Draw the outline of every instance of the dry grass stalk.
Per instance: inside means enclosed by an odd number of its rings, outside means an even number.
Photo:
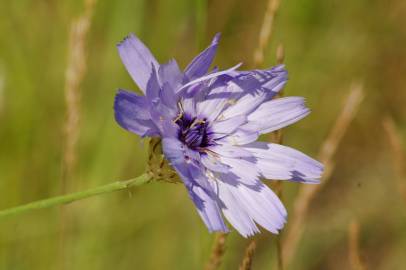
[[[225,252],[225,246],[227,235],[228,234],[222,233],[218,233],[215,238],[210,258],[204,269],[207,270],[215,270],[219,268],[222,262],[223,257]]]
[[[322,162],[325,166],[325,171],[321,180],[321,184],[317,185],[302,185],[295,202],[291,220],[283,242],[282,251],[283,261],[285,265],[289,265],[300,241],[304,228],[309,206],[311,202],[322,186],[326,184],[330,177],[334,168],[333,157],[340,143],[350,124],[354,118],[358,110],[364,95],[363,92],[363,88],[361,84],[353,84],[350,89],[350,93],[345,102],[341,112],[338,116],[334,125],[326,139],[323,143],[318,156],[318,160]]]
[[[384,130],[389,140],[390,147],[392,154],[393,162],[392,162],[396,176],[398,180],[399,189],[404,200],[406,201],[406,154],[402,145],[401,137],[397,129],[393,120],[390,116],[386,116],[382,122]]]
[[[277,64],[282,64],[284,61],[285,57],[285,53],[283,44],[279,43],[276,49],[276,60]]]
[[[359,230],[360,232],[359,223],[355,220],[349,224],[348,237],[349,258],[350,264],[352,270],[365,270],[367,269],[364,263],[361,258],[360,254],[359,241]]]
[[[355,116],[358,110],[360,104],[364,97],[363,90],[363,86],[358,83],[354,83],[351,87],[350,93],[345,103],[343,108],[327,138],[323,143],[320,151],[318,157],[321,162],[326,163],[329,161],[331,161],[342,138],[346,132],[349,125]]]
[[[273,22],[278,9],[280,4],[280,0],[269,0],[263,22],[260,31],[258,43],[258,47],[256,49],[254,53],[254,65],[258,67],[259,66],[264,63],[264,52],[266,47],[269,43],[269,40],[271,36],[273,28]]]
[[[243,259],[239,267],[239,270],[250,270],[252,265],[253,257],[255,253],[256,245],[256,241],[253,239],[252,239],[246,248],[245,251]]]
[[[61,189],[62,194],[68,192],[77,159],[76,147],[80,133],[80,86],[83,80],[86,70],[86,54],[85,50],[86,38],[91,24],[91,20],[96,0],[85,0],[85,10],[83,15],[73,20],[71,24],[69,38],[67,64],[65,75],[65,89],[66,121],[64,127],[64,148],[62,168]],[[61,207],[59,220],[60,226],[58,258],[59,269],[69,269],[68,262],[65,253],[67,243],[66,236],[67,227],[71,216],[67,211],[65,207]]]
[[[282,253],[283,252],[282,247],[282,237],[280,233],[278,236],[277,234],[276,249],[277,255],[276,253],[277,261],[277,269],[279,270],[283,270],[284,268],[284,263]]]
[[[76,153],[75,149],[79,136],[80,130],[79,126],[80,118],[80,85],[82,82],[86,69],[86,60],[85,47],[86,37],[90,27],[92,13],[94,8],[95,0],[85,0],[85,11],[83,15],[73,21],[71,25],[69,40],[67,67],[65,75],[65,100],[67,112],[66,115],[66,120],[64,128],[65,140],[63,162],[62,193],[66,191],[66,179],[70,178],[75,166],[76,160]]]
[[[5,80],[3,72],[1,68],[0,69],[0,113],[2,112],[4,104],[4,90]]]

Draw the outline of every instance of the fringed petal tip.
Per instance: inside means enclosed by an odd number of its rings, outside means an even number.
[[[128,41],[128,40],[133,38],[138,39],[135,35],[134,33],[130,33],[126,36],[120,41],[116,44],[116,47],[120,47],[121,46]]]
[[[147,83],[150,77],[151,69],[151,62],[155,67],[159,67],[159,64],[151,52],[140,39],[138,39],[135,35],[131,33],[118,44],[117,45],[118,51],[121,59],[128,72],[134,81],[145,94],[146,91]]]

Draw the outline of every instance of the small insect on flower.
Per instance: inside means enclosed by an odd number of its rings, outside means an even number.
[[[310,111],[305,105],[302,97],[273,98],[284,86],[287,80],[287,72],[282,64],[265,70],[238,71],[240,64],[226,70],[210,69],[219,41],[219,34],[215,36],[210,46],[193,59],[182,73],[176,61],[172,60],[165,64],[159,64],[149,50],[135,35],[131,34],[118,45],[119,54],[127,70],[144,95],[138,95],[134,92],[119,90],[115,98],[115,117],[120,126],[129,131],[144,137],[160,138],[164,157],[177,173],[186,188],[200,215],[210,232],[216,231],[229,232],[223,217],[244,237],[251,236],[259,232],[257,224],[275,234],[283,228],[287,214],[283,205],[277,196],[262,182],[260,178],[285,180],[306,183],[318,183],[324,166],[315,160],[296,150],[282,145],[256,141],[260,135],[277,130],[293,123],[308,115]]]

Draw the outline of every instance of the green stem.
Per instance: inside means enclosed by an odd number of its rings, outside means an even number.
[[[124,181],[119,181],[115,182],[105,185],[83,191],[54,197],[46,199],[33,202],[23,205],[3,210],[0,211],[0,218],[23,213],[31,210],[38,209],[46,208],[69,203],[79,200],[94,196],[101,194],[122,190],[132,187],[139,186],[150,181],[150,177],[146,174],[141,175],[132,179]]]

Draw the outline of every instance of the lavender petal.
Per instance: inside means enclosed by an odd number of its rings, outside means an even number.
[[[257,166],[260,170],[264,178],[271,179],[288,180],[297,182],[312,183],[318,183],[324,170],[323,165],[319,162],[296,150],[286,146],[275,144],[260,142],[256,142],[245,146],[245,149],[251,152],[257,159]]]
[[[218,181],[219,190],[220,198],[224,205],[222,209],[223,213],[226,218],[237,231],[244,237],[248,237],[253,235],[259,232],[259,230],[252,218],[247,212],[241,201],[240,197],[235,195],[232,191],[235,187],[226,183],[222,181]]]
[[[261,134],[268,133],[279,129],[289,125],[298,121],[308,115],[311,111],[304,105],[304,99],[300,97],[287,97],[268,101],[259,106],[257,110],[248,115],[248,123],[240,128],[247,130],[257,131]]]
[[[118,51],[124,65],[132,78],[136,83],[141,90],[145,93],[146,91],[147,85],[151,72],[151,65],[157,68],[159,67],[159,64],[150,51],[133,33],[128,36],[122,42],[117,45]]]
[[[159,134],[157,129],[154,123],[151,119],[149,111],[149,103],[147,99],[143,96],[139,96],[134,93],[127,91],[123,90],[119,90],[115,98],[114,108],[116,121],[120,124],[120,126],[127,130],[135,133],[141,136],[153,136]]]
[[[220,34],[216,34],[211,43],[209,47],[207,48],[196,57],[193,59],[191,63],[187,66],[185,70],[185,74],[189,80],[193,80],[202,76],[206,74],[208,71],[212,63],[215,56],[218,44],[220,38]]]

